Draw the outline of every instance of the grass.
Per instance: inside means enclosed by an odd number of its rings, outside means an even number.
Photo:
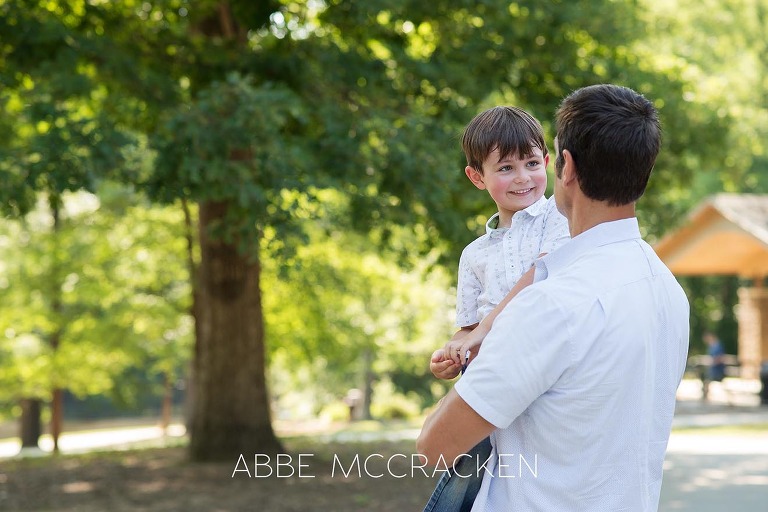
[[[707,435],[750,436],[757,437],[768,436],[768,423],[757,423],[756,424],[734,425],[692,427],[689,426],[673,429],[673,434],[688,435],[686,434]]]
[[[435,484],[432,478],[417,474],[410,478],[372,478],[366,472],[382,473],[389,469],[385,462],[395,454],[412,453],[413,441],[337,442],[319,440],[308,434],[283,439],[288,453],[294,457],[292,465],[297,468],[296,454],[312,456],[304,459],[307,478],[278,478],[276,473],[269,478],[251,478],[243,473],[232,476],[235,460],[212,463],[192,463],[183,447],[119,451],[106,451],[41,458],[4,461],[0,468],[0,509],[9,511],[88,512],[150,510],[154,512],[198,512],[248,510],[260,509],[281,512],[300,510],[333,510],[337,512],[369,511],[390,512],[421,509]],[[361,462],[365,472],[361,477],[351,467],[354,456],[362,459],[371,454],[380,454],[368,468]],[[369,432],[387,428],[367,422],[350,426],[351,430]],[[404,458],[397,457],[392,466],[393,474],[407,474],[408,468]],[[335,465],[337,456],[340,465],[349,469],[350,476],[340,473]]]

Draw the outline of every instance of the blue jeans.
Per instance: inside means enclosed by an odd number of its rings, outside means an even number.
[[[491,454],[491,446],[490,439],[486,438],[468,452],[469,457],[462,457],[452,469],[442,475],[423,512],[470,512],[482,482],[482,474],[478,475],[477,466],[477,461],[485,462]]]

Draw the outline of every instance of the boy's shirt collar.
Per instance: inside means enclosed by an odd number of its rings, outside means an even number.
[[[516,212],[513,217],[517,216],[522,212],[524,212],[532,217],[538,216],[546,212],[547,199],[544,195],[541,198],[523,210]],[[499,212],[490,217],[486,223],[486,234],[490,235],[497,232],[503,232],[510,228],[498,228],[499,218]]]

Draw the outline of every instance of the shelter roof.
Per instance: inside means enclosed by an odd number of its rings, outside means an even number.
[[[711,197],[692,212],[684,225],[664,237],[654,247],[659,256],[676,275],[701,275],[734,274],[751,278],[768,276],[768,195],[723,193]]]

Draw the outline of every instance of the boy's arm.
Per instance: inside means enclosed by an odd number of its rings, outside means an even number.
[[[449,343],[458,340],[470,333],[477,325],[477,309],[478,299],[483,290],[483,284],[470,264],[473,259],[472,243],[462,251],[459,263],[456,308],[456,319],[457,325],[462,326],[452,337]],[[430,370],[436,378],[449,380],[455,378],[461,372],[461,365],[448,358],[444,357],[444,347],[434,351],[430,359]]]
[[[518,281],[515,285],[500,303],[470,332],[458,338],[455,335],[446,345],[443,350],[443,359],[449,359],[460,366],[467,363],[466,354],[468,350],[470,353],[470,359],[474,358],[479,350],[481,343],[490,330],[494,320],[498,315],[521,290],[533,283],[535,268],[532,266]],[[544,252],[538,256],[541,257],[546,254]]]
[[[476,251],[471,243],[463,250],[459,260],[456,294],[456,313],[455,322],[462,330],[467,326],[472,326],[476,325],[479,319],[478,312],[478,299],[482,294],[485,287],[472,264],[477,258]]]

